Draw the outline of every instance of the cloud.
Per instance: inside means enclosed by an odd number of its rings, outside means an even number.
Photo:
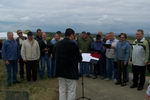
[[[150,13],[149,14],[150,8],[150,1],[148,0],[94,0],[61,0],[12,0],[14,1],[6,0],[1,0],[0,3],[0,23],[1,21],[0,26],[0,31],[3,30],[7,31],[9,30],[13,30],[17,28],[25,29],[27,28],[32,29],[35,31],[36,28],[42,27],[44,30],[49,31],[56,31],[62,27],[64,28],[70,26],[74,27],[77,31],[87,30],[92,32],[96,32],[97,30],[110,31],[116,31],[120,32],[121,30],[129,32],[133,31],[136,28],[141,27],[146,30],[150,32],[150,29],[147,28],[150,22],[150,17],[149,19]],[[52,27],[53,29],[49,28]]]

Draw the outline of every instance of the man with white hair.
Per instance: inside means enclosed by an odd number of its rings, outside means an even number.
[[[7,86],[11,86],[12,84],[19,83],[17,79],[17,73],[18,69],[17,62],[19,55],[19,49],[17,43],[14,39],[13,34],[13,32],[8,32],[7,35],[8,40],[7,40],[3,43],[2,50],[2,57],[5,63],[6,68],[7,72]]]

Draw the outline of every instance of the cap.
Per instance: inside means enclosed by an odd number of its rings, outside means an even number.
[[[27,35],[29,36],[33,36],[33,33],[32,32],[28,32]]]

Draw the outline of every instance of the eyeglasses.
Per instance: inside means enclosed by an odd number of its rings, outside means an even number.
[[[22,32],[17,33],[20,34],[22,34]]]
[[[119,37],[122,38],[126,38],[124,37]]]

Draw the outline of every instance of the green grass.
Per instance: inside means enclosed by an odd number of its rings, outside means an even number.
[[[57,100],[58,96],[58,84],[57,79],[52,79],[46,78],[42,80],[38,79],[39,80],[35,82],[31,82],[23,81],[19,84],[14,85],[10,87],[6,87],[6,76],[5,78],[6,74],[4,64],[3,65],[2,61],[0,61],[0,100],[5,100],[5,92],[8,91],[27,91],[29,93],[30,99],[31,100]]]

